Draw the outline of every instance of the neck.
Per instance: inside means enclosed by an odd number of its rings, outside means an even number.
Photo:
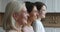
[[[40,20],[41,20],[41,18],[37,18]]]
[[[33,21],[29,20],[28,21],[28,25],[31,25]]]
[[[22,25],[17,22],[16,23],[16,27],[18,28],[22,26]]]

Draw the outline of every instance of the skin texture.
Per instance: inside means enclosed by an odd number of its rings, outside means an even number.
[[[34,6],[30,14],[29,13],[30,17],[29,16],[30,23],[32,20],[32,22],[37,19],[38,13],[36,6]]]
[[[46,12],[46,6],[42,6],[42,7],[39,12],[39,17],[41,18],[45,18]]]
[[[29,15],[27,12],[27,10],[25,6],[24,6],[19,13],[14,13],[13,15],[14,19],[19,23],[17,24],[23,25],[27,24],[27,20]]]

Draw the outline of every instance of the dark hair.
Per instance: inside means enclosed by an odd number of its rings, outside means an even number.
[[[43,2],[35,2],[35,4],[37,8],[38,11],[40,11],[40,10],[43,6],[43,5],[47,7]]]
[[[29,14],[32,10],[34,6],[34,4],[32,2],[28,1],[25,2],[25,3],[27,10],[27,11]]]

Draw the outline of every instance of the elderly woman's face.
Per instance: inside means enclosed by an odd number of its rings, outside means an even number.
[[[18,12],[18,18],[17,16],[18,20],[17,18],[18,23],[23,24],[27,24],[27,20],[29,15],[27,12],[27,11],[26,7],[23,7],[20,12],[19,14]]]

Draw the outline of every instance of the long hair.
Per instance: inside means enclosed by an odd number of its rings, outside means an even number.
[[[2,22],[3,20],[3,29],[6,30],[15,29],[16,28],[15,25],[15,20],[12,16],[13,13],[16,12],[17,12],[17,13],[21,11],[21,9],[24,5],[23,2],[13,1],[12,1],[8,3],[6,7],[4,16]]]

